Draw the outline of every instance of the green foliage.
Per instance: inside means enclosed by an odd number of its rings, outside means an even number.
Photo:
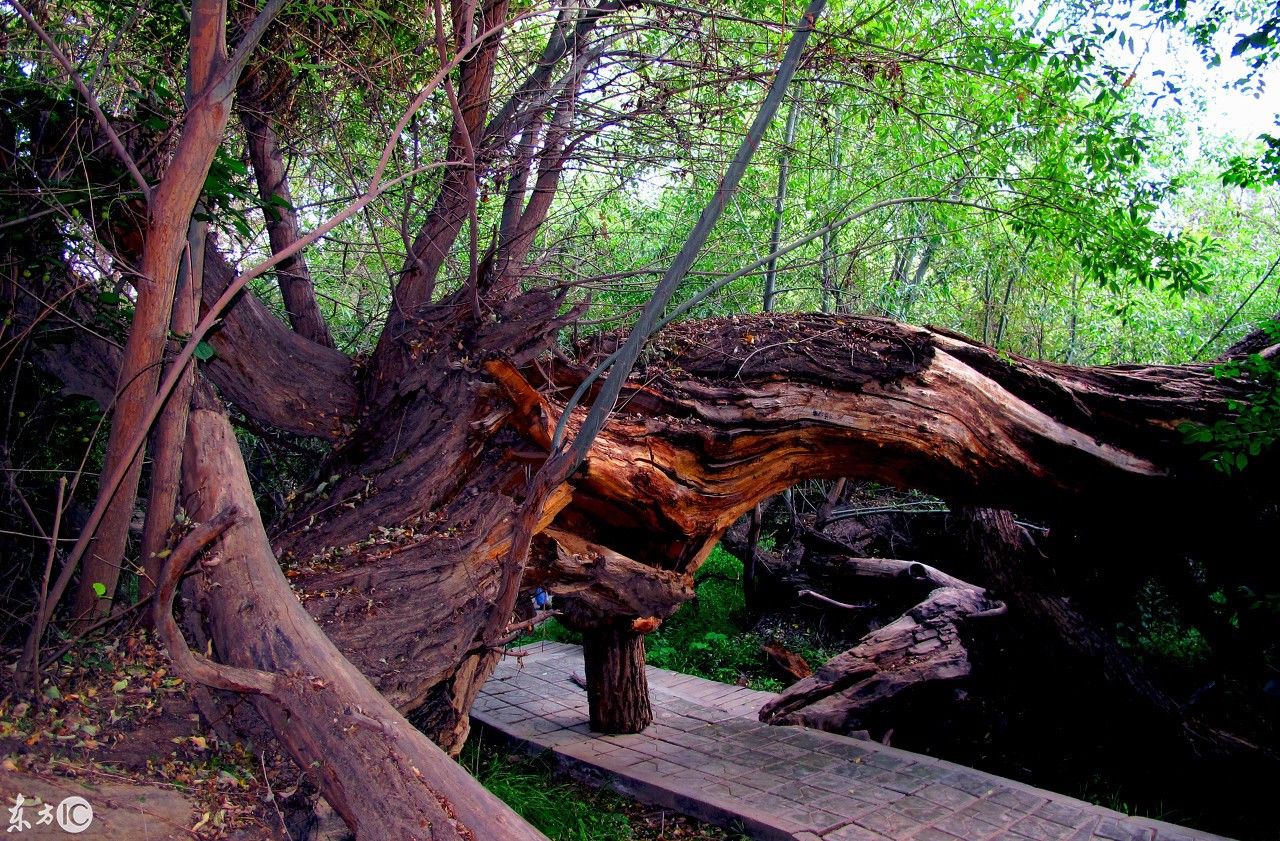
[[[205,341],[201,341],[196,344],[193,355],[198,361],[205,362],[210,361],[216,357],[216,350],[212,345]]]
[[[692,841],[745,841],[747,836],[739,830],[727,830],[662,810],[644,807],[608,788],[599,789],[568,780],[557,772],[549,753],[536,757],[484,741],[484,730],[467,741],[459,760],[482,784],[553,841],[666,841],[677,838]]]
[[[206,212],[202,214],[196,214],[196,218],[214,222],[230,229],[240,236],[247,238],[253,236],[247,209],[257,204],[256,192],[251,185],[248,167],[241,161],[231,156],[224,147],[220,147],[216,153],[205,182],[203,196]]]
[[[1223,185],[1251,188],[1280,183],[1280,137],[1269,134],[1262,134],[1259,139],[1264,149],[1256,155],[1236,155],[1231,158],[1227,169],[1222,176]]]
[[[744,679],[755,689],[777,691],[783,688],[761,646],[765,640],[748,626],[742,582],[742,562],[717,545],[696,575],[696,599],[682,607],[655,632],[646,637],[646,654],[649,664],[726,683],[736,683]],[[797,652],[812,663],[824,662],[832,653],[811,645],[796,645]]]
[[[1222,363],[1214,367],[1215,376],[1226,379],[1243,379],[1255,389],[1249,399],[1228,401],[1229,416],[1208,425],[1188,423],[1181,427],[1186,443],[1202,445],[1207,448],[1201,459],[1211,462],[1219,472],[1231,474],[1245,469],[1253,458],[1270,449],[1280,438],[1280,363],[1255,353],[1243,358]],[[1280,342],[1280,321],[1274,320],[1263,325],[1273,342]]]
[[[1178,606],[1163,587],[1157,581],[1147,581],[1140,590],[1137,601],[1138,614],[1136,627],[1132,629],[1132,637],[1122,634],[1121,639],[1135,645],[1144,657],[1182,668],[1193,668],[1206,662],[1212,652],[1200,629],[1186,623]]]
[[[1223,56],[1219,50],[1219,34],[1227,27],[1232,37],[1230,56],[1244,58],[1248,72],[1233,84],[1248,89],[1262,84],[1259,74],[1280,56],[1280,6],[1268,0],[1235,3],[1230,6],[1219,2],[1206,3],[1193,0],[1154,0],[1149,5],[1161,26],[1183,29],[1189,34],[1207,64],[1215,67],[1222,64]]]
[[[767,659],[761,650],[759,637],[744,630],[745,606],[742,584],[743,567],[740,561],[717,546],[696,574],[696,598],[682,607],[655,632],[646,637],[646,658],[652,665],[727,683],[735,683],[746,676],[756,688],[781,689],[777,680],[767,676]]]

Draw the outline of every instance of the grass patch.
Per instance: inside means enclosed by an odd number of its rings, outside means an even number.
[[[609,789],[596,789],[569,779],[557,773],[548,759],[528,755],[485,740],[482,729],[464,748],[459,761],[490,791],[510,806],[522,817],[554,841],[663,841],[667,839],[686,839],[690,841],[729,841],[745,837],[669,811],[638,804]]]
[[[772,675],[767,657],[761,649],[762,638],[749,630],[742,583],[743,567],[742,562],[717,545],[695,576],[695,599],[684,605],[656,631],[645,638],[647,662],[655,666],[727,683],[747,682],[754,688],[778,691],[784,684]]]

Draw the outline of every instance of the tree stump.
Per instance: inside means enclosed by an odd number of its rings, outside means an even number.
[[[647,683],[643,634],[628,627],[606,626],[584,630],[583,647],[591,730],[611,734],[640,733],[653,721]]]

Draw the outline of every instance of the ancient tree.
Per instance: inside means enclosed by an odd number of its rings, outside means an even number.
[[[1080,509],[1138,496],[1190,504],[1221,492],[1223,484],[1181,441],[1180,424],[1219,420],[1251,387],[1200,365],[1078,368],[999,354],[958,334],[848,314],[763,314],[685,322],[648,335],[703,244],[691,236],[651,298],[636,330],[571,342],[590,302],[569,284],[540,277],[552,204],[570,167],[617,124],[663,115],[675,81],[626,113],[602,106],[602,91],[623,59],[661,68],[660,56],[634,58],[633,34],[700,32],[699,12],[612,0],[535,10],[501,0],[434,6],[414,55],[425,62],[352,200],[332,219],[304,233],[281,137],[302,96],[278,56],[315,21],[291,18],[276,1],[256,10],[197,0],[180,43],[189,55],[182,115],[160,132],[141,106],[110,114],[38,18],[16,3],[50,64],[78,93],[73,105],[32,95],[3,130],[29,160],[4,159],[14,180],[62,177],[57,149],[88,148],[82,169],[111,201],[70,228],[45,215],[5,251],[15,266],[32,246],[57,269],[28,284],[6,277],[11,311],[25,330],[78,324],[95,303],[61,246],[70,236],[91,238],[133,306],[122,348],[94,330],[63,330],[36,349],[46,369],[111,412],[100,498],[33,620],[23,669],[38,669],[41,639],[65,591],[69,619],[86,626],[111,610],[136,498],[145,496],[144,589],[157,593],[153,619],[188,678],[245,695],[302,766],[318,765],[322,792],[362,838],[528,838],[536,835],[449,760],[468,735],[467,709],[504,652],[517,599],[539,585],[559,596],[568,622],[584,630],[593,727],[627,732],[648,724],[642,637],[691,596],[691,576],[725,530],[762,500],[807,477],[860,476],[980,505]],[[305,247],[406,185],[431,190],[429,202],[405,202],[403,245],[369,352],[354,358],[337,349],[307,265]],[[259,433],[315,439],[328,447],[313,488],[273,523],[263,522],[231,421]],[[208,228],[221,147],[229,131],[242,138],[266,228],[265,261],[248,270]],[[709,235],[780,101],[790,73],[822,56],[870,73],[814,30],[815,3],[797,25],[784,60],[749,76],[764,105],[698,228]],[[979,588],[953,586],[929,596],[911,620],[936,632],[937,670],[954,634],[944,622],[994,609]],[[187,651],[169,607],[191,564],[189,614],[208,636],[212,659]],[[434,160],[401,149],[433,96],[447,131]],[[285,313],[276,316],[249,282],[272,270]],[[171,532],[179,507],[200,527]],[[342,36],[376,54],[354,29]],[[375,84],[344,95],[380,96]],[[734,65],[717,82],[743,75]]]

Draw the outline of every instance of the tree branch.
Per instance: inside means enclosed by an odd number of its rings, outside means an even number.
[[[98,103],[96,97],[65,54],[23,5],[17,0],[5,0],[23,19],[50,51],[58,63],[68,74],[75,87],[99,124],[117,157],[128,171],[149,204],[151,200],[152,189],[146,180]]]

